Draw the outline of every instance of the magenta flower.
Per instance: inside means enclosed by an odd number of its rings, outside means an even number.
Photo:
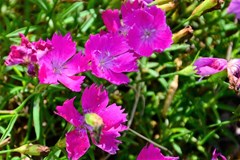
[[[136,0],[132,2],[128,1],[122,5],[121,9],[122,19],[122,24],[119,17],[119,10],[106,10],[102,15],[103,20],[109,32],[116,32],[126,37],[127,42],[130,47],[130,49],[137,53],[138,55],[143,56],[150,56],[154,52],[162,52],[172,44],[172,34],[170,28],[166,23],[166,17],[164,11],[154,6],[148,8],[146,2],[141,0]]]
[[[148,144],[150,145],[147,145],[142,149],[137,158],[137,160],[177,160],[180,158],[176,157],[165,156],[160,152],[162,151],[158,148],[153,146],[155,145],[151,144]]]
[[[65,101],[63,106],[57,106],[56,111],[57,109],[56,115],[57,114],[76,127],[74,130],[66,134],[66,147],[68,154],[68,159],[76,160],[83,156],[86,152],[90,146],[89,139],[87,133],[89,131],[92,142],[97,146],[110,154],[115,154],[118,149],[118,144],[121,143],[119,140],[115,139],[120,136],[120,133],[128,128],[122,123],[127,122],[126,118],[127,114],[123,113],[123,109],[115,104],[113,104],[107,107],[109,101],[106,89],[102,91],[102,87],[98,87],[94,84],[84,90],[81,100],[82,104],[83,115],[80,114],[75,108],[73,104],[74,98]]]
[[[28,66],[28,73],[31,75],[35,75],[36,65],[38,62],[38,60],[52,48],[52,45],[50,41],[48,40],[46,41],[40,40],[36,42],[29,42],[29,41],[23,34],[19,34],[19,35],[21,39],[21,44],[18,46],[14,45],[10,48],[11,50],[5,62],[6,65],[9,66],[13,65],[20,64]]]
[[[91,57],[91,65],[92,73],[96,76],[100,78],[103,78],[116,85],[128,83],[130,79],[122,72],[130,72],[137,71],[137,59],[132,52],[129,51],[129,47],[124,37],[115,33],[105,33],[107,34],[103,34],[91,35],[88,41],[86,42],[85,47],[86,56]]]
[[[221,157],[222,160],[227,160],[225,156],[224,157],[221,153],[217,153],[215,148],[212,154],[212,159],[210,160],[218,160],[218,157]]]
[[[240,19],[240,0],[233,0],[229,3],[231,4],[228,6],[227,12],[230,13],[235,14],[238,19]]]
[[[132,3],[128,2],[124,5],[123,5],[121,9],[123,17],[123,21],[125,25],[129,27],[129,30],[127,36],[126,35],[128,42],[129,46],[138,54],[142,56],[150,56],[154,51],[158,52],[162,52],[172,44],[172,34],[170,28],[166,23],[166,17],[164,11],[154,6],[148,8],[141,2],[135,1]]]
[[[195,61],[194,66],[196,66],[196,68],[197,74],[198,74],[204,77],[204,76],[208,76],[222,71],[225,69],[226,69],[227,65],[227,60],[219,58],[212,58],[202,57],[204,58],[200,58]]]
[[[76,55],[76,44],[73,42],[70,34],[63,36],[55,34],[54,34],[51,41],[53,49],[51,50],[43,56],[42,57],[39,62],[40,70],[39,68],[39,73],[38,77],[40,81],[40,83],[51,84],[56,84],[61,83],[65,86],[73,91],[77,91],[76,92],[80,91],[80,86],[83,81],[85,77],[83,76],[76,76],[74,75],[89,69],[88,62],[89,62],[87,58],[80,52]]]
[[[240,59],[233,59],[229,61],[227,65],[227,69],[228,75],[230,85],[229,89],[230,88],[236,91],[236,92],[240,92]]]

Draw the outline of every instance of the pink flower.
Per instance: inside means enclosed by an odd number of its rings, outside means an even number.
[[[240,59],[233,59],[229,61],[227,65],[227,69],[228,75],[230,85],[229,89],[230,88],[236,91],[236,92],[240,92]]]
[[[170,28],[166,23],[166,17],[164,12],[160,9],[154,6],[148,8],[146,2],[141,0],[136,0],[132,2],[128,1],[122,5],[121,9],[122,19],[122,24],[119,17],[119,10],[106,10],[102,15],[103,20],[109,32],[116,32],[121,34],[126,37],[127,42],[130,47],[130,49],[137,53],[138,55],[143,56],[150,56],[154,51],[158,52],[162,52],[172,44],[172,34]]]
[[[21,39],[21,44],[18,46],[14,45],[10,48],[11,50],[5,62],[6,65],[9,66],[18,64],[27,65],[28,67],[28,73],[31,75],[35,75],[35,73],[36,67],[35,67],[42,55],[46,54],[52,47],[52,45],[50,41],[48,40],[46,41],[40,40],[36,42],[29,42],[29,41],[23,34],[19,34],[19,35]]]
[[[196,68],[197,74],[198,74],[204,77],[204,76],[208,76],[222,71],[225,69],[226,69],[227,65],[227,60],[219,58],[212,58],[202,57],[204,58],[200,58],[195,61],[194,66],[196,66]]]
[[[77,55],[76,53],[76,44],[73,42],[70,34],[63,36],[55,34],[54,34],[51,41],[53,49],[48,52],[44,55],[42,57],[39,62],[39,64],[40,68],[38,77],[40,81],[40,83],[51,84],[57,84],[60,82],[65,86],[73,91],[80,91],[80,86],[83,81],[85,77],[83,76],[76,76],[74,75],[89,69],[88,64],[88,60],[80,51]]]
[[[137,158],[137,160],[177,160],[180,158],[176,157],[173,157],[165,156],[162,154],[160,149],[153,146],[155,145],[151,144],[149,145],[147,145],[142,149]]]
[[[218,157],[221,157],[222,160],[227,160],[225,156],[224,157],[221,153],[217,153],[215,148],[212,154],[212,159],[210,160],[218,160]]]
[[[137,71],[137,59],[134,55],[134,53],[129,52],[129,47],[124,37],[115,33],[107,33],[101,35],[99,34],[95,35],[91,35],[88,41],[86,42],[85,47],[86,56],[91,57],[91,63],[92,73],[96,76],[100,78],[103,78],[116,85],[127,83],[129,82],[129,78],[122,72],[130,72]]]
[[[129,26],[131,26],[131,28],[128,33],[127,36],[128,43],[131,48],[138,54],[142,56],[151,56],[151,55],[154,51],[158,52],[162,52],[172,44],[172,35],[171,31],[169,27],[166,23],[166,19],[165,14],[162,10],[155,7],[155,6],[151,6],[153,7],[142,9],[134,10],[132,14],[124,18],[124,22]]]
[[[228,6],[227,12],[230,13],[235,14],[238,19],[240,19],[240,0],[233,0],[229,3],[231,4]]]
[[[94,84],[84,90],[81,101],[82,103],[82,107],[83,115],[80,114],[75,108],[73,104],[75,98],[73,98],[64,102],[63,106],[57,106],[56,111],[57,109],[56,115],[57,114],[76,127],[74,130],[66,134],[66,147],[68,154],[68,158],[74,160],[78,159],[85,154],[90,146],[89,137],[88,139],[87,131],[89,131],[92,142],[97,146],[110,154],[115,154],[118,149],[118,144],[122,142],[116,139],[116,138],[120,136],[120,133],[128,128],[122,123],[127,122],[126,118],[127,114],[123,113],[123,109],[115,104],[110,105],[107,107],[109,101],[106,89],[102,91],[102,87],[98,87]]]

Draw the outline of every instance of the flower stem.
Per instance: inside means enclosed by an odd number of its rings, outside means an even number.
[[[149,142],[150,143],[151,143],[156,146],[160,148],[165,151],[166,151],[171,155],[173,155],[173,153],[169,150],[163,146],[160,145],[150,139],[135,131],[130,128],[127,130],[129,131],[141,138]]]

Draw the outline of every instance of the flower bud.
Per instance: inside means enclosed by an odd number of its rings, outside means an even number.
[[[47,155],[50,151],[49,147],[40,145],[38,144],[28,144],[24,145],[18,148],[14,149],[14,151],[24,154],[26,154],[34,156],[43,156]]]
[[[191,15],[188,19],[190,19],[201,16],[204,13],[212,11],[220,8],[222,3],[225,1],[222,0],[206,0],[204,1],[199,5],[195,8]]]
[[[238,93],[240,93],[240,59],[233,59],[229,61],[227,65],[227,69],[229,81],[230,85],[229,88],[234,90]]]
[[[162,5],[157,5],[157,8],[159,8],[165,11],[166,12],[172,10],[176,7],[176,4],[174,2],[170,2]]]
[[[172,1],[173,0],[156,0],[152,2],[148,5],[151,6],[156,5],[160,5],[165,4]]]
[[[187,39],[191,37],[192,37],[193,33],[193,30],[191,26],[188,26],[178,32],[173,34],[172,40],[173,38],[174,43],[179,43],[177,42],[181,41],[185,39]]]

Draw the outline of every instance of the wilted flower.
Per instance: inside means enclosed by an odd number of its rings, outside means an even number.
[[[151,144],[148,144],[150,145],[147,145],[142,149],[137,158],[137,160],[177,160],[180,158],[176,157],[165,156],[162,154],[160,149],[153,146],[155,145]]]
[[[235,14],[238,19],[240,19],[240,0],[231,0],[230,5],[228,7],[227,12],[230,13]]]
[[[36,65],[38,62],[38,60],[52,48],[52,45],[50,41],[48,40],[46,41],[40,40],[36,42],[29,42],[29,41],[23,34],[19,34],[19,35],[21,39],[21,44],[18,46],[14,45],[10,48],[11,50],[5,62],[6,65],[9,66],[13,65],[20,64],[28,66],[28,72],[29,74],[34,76],[36,73]]]
[[[229,61],[227,65],[228,79],[229,77],[230,88],[238,92],[240,92],[240,59],[233,59]]]
[[[77,55],[76,52],[76,44],[73,42],[70,34],[63,36],[55,34],[54,34],[51,41],[52,45],[53,48],[44,55],[42,57],[39,62],[40,70],[39,68],[39,73],[38,78],[39,76],[40,83],[51,84],[57,84],[60,82],[68,88],[72,90],[73,91],[80,91],[80,86],[83,81],[85,77],[83,76],[75,76],[75,74],[85,71],[89,69],[88,64],[88,60],[80,51]]]
[[[227,160],[225,156],[224,157],[221,153],[217,153],[215,148],[212,154],[212,159],[210,160],[218,160],[218,157],[221,157],[222,160]]]
[[[101,35],[99,34],[95,35],[91,35],[88,41],[86,42],[85,47],[86,56],[91,57],[91,65],[92,73],[96,76],[100,78],[103,78],[114,84],[118,84],[116,85],[127,83],[129,82],[129,78],[122,72],[130,72],[137,71],[137,59],[134,55],[134,53],[129,52],[129,47],[124,37],[115,33],[107,33]]]
[[[196,68],[197,74],[198,74],[204,77],[207,76],[223,71],[225,68],[226,70],[227,64],[227,60],[219,58],[212,58],[202,57],[204,58],[200,58],[195,61],[194,66],[196,66]]]
[[[81,101],[82,105],[83,115],[80,114],[75,108],[73,104],[74,98],[65,101],[63,106],[57,106],[56,111],[57,109],[56,115],[57,114],[76,127],[74,130],[66,134],[66,147],[68,154],[68,159],[76,160],[83,156],[86,152],[90,146],[89,137],[88,139],[87,131],[89,132],[93,143],[100,148],[110,154],[115,154],[118,149],[118,144],[122,142],[116,139],[116,138],[120,136],[120,133],[128,128],[122,123],[127,122],[126,118],[127,114],[123,113],[123,109],[115,104],[113,104],[107,107],[109,101],[108,96],[106,90],[102,90],[102,88],[97,86],[94,84],[84,90]]]

